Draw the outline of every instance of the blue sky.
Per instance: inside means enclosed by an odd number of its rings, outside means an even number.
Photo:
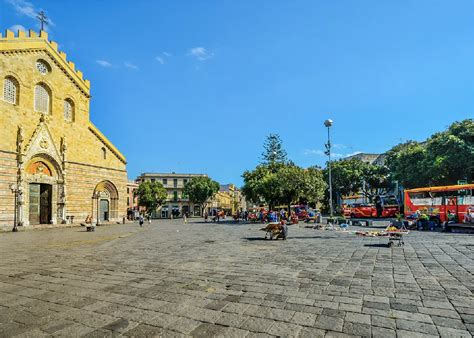
[[[48,28],[50,36],[92,83],[91,119],[127,157],[130,178],[147,171],[205,172],[222,183],[233,182],[241,185],[241,172],[257,165],[265,138],[268,133],[280,133],[290,158],[301,166],[324,165],[325,157],[321,154],[327,137],[323,122],[327,117],[335,120],[332,132],[337,157],[356,152],[384,152],[401,141],[424,139],[455,121],[474,117],[474,2],[470,0],[394,0],[282,1],[278,0],[154,1],[91,1],[48,1],[0,0],[0,19],[2,30],[16,25],[38,29],[33,12],[43,9],[54,24]]]

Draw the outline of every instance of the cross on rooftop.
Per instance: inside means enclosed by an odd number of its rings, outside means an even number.
[[[40,22],[41,24],[41,30],[45,29],[44,28],[44,24],[48,24],[47,18],[44,12],[45,11],[40,11],[36,17]]]

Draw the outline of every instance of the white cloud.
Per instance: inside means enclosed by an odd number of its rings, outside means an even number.
[[[155,57],[155,60],[162,64],[162,65],[166,63],[168,58],[169,58],[173,55],[170,53],[166,52],[162,52],[161,54]]]
[[[6,0],[6,2],[10,4],[15,10],[18,14],[22,16],[26,16],[37,21],[36,17],[38,14],[42,9],[37,9],[34,4],[28,1],[24,0]],[[51,18],[47,17],[47,24],[44,28],[46,31],[49,24],[49,26],[53,26],[55,25]],[[38,25],[39,27],[39,22]]]
[[[343,157],[348,157],[356,155],[362,153],[362,151],[355,151],[355,152],[348,154],[347,154]]]
[[[12,26],[8,29],[11,31],[15,32],[15,33],[20,30],[21,31],[27,31],[25,27],[21,25],[17,24]]]
[[[195,57],[199,60],[201,61],[205,61],[213,57],[214,55],[215,54],[211,52],[206,49],[207,48],[201,47],[194,47],[189,50],[188,55]]]
[[[305,154],[303,155],[310,156],[314,155],[319,156],[327,156],[325,152],[323,150],[317,149],[305,149],[303,153]],[[340,153],[336,153],[332,152],[331,155],[332,158],[339,158],[347,156],[345,155]]]
[[[19,15],[24,15],[31,18],[36,19],[37,11],[32,3],[29,2],[24,0],[7,0],[7,4],[8,3],[13,6],[17,13],[21,14]]]
[[[325,155],[323,151],[318,149],[317,150],[315,149],[305,149],[304,151],[304,155],[321,155],[319,156]]]
[[[124,66],[130,69],[137,70],[140,68],[136,65],[126,61],[125,63],[124,61]]]
[[[96,60],[96,63],[103,67],[111,67],[112,65],[111,63],[105,60]]]

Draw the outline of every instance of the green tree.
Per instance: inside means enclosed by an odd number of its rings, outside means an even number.
[[[267,203],[272,207],[279,201],[278,188],[278,183],[276,173],[271,170],[270,166],[261,164],[251,171],[245,171],[242,176],[244,180],[244,186],[242,187],[242,191],[246,197],[246,199],[257,204]]]
[[[220,187],[219,183],[206,176],[200,176],[191,178],[186,184],[183,189],[183,194],[187,195],[191,202],[199,204],[204,208],[206,203],[214,194],[218,192]]]
[[[429,174],[425,166],[426,150],[424,145],[414,141],[410,141],[397,145],[387,152],[387,154],[385,162],[387,165],[391,174],[392,179],[398,181],[404,188],[412,188],[425,186],[429,180]]]
[[[342,159],[342,160],[331,162],[332,180],[332,187],[334,195],[348,195],[358,193],[362,189],[363,183],[363,177],[366,164],[359,159],[354,159],[346,160]],[[328,168],[326,167],[324,171],[324,180],[328,183]]]
[[[264,150],[262,154],[262,164],[270,166],[271,170],[276,170],[275,166],[279,164],[283,164],[287,163],[287,154],[283,147],[281,139],[279,135],[275,134],[268,135],[264,144]]]
[[[362,187],[361,192],[372,201],[376,195],[382,195],[387,193],[393,185],[391,181],[390,172],[388,168],[384,165],[376,165],[368,163],[364,163],[364,166],[362,172]]]
[[[323,170],[318,167],[314,166],[302,171],[303,175],[302,192],[300,198],[300,202],[304,204],[314,204],[315,208],[318,203],[323,202],[325,192],[328,186],[324,179]]]
[[[322,170],[316,167],[304,169],[290,162],[286,164],[280,164],[273,169],[268,165],[260,165],[251,171],[245,171],[243,175],[244,183],[242,190],[247,200],[257,204],[268,204],[270,209],[279,204],[283,204],[289,207],[294,203],[300,202],[311,202],[315,204],[323,199],[325,189],[327,186],[323,179]]]
[[[423,167],[428,169],[429,179],[426,183],[434,185],[456,184],[458,180],[465,179],[471,182],[473,178],[474,166],[474,119],[468,119],[463,121],[453,123],[446,131],[437,133],[431,136],[427,141],[425,147],[426,151],[424,160]]]
[[[268,136],[264,146],[264,151],[262,155],[263,163],[259,164],[254,170],[248,170],[243,173],[244,185],[241,189],[247,200],[256,204],[267,204],[271,210],[278,204],[283,204],[288,206],[301,200],[317,203],[322,198],[325,186],[321,169],[314,167],[307,169],[303,169],[287,159],[286,153],[282,146],[281,140],[278,135],[272,134]]]
[[[474,164],[474,119],[467,119],[459,122],[455,122],[446,130],[442,132],[436,133],[422,143],[410,141],[398,145],[392,148],[387,154],[386,162],[390,170],[392,178],[398,181],[406,188],[413,188],[433,185],[456,184],[458,180],[464,179],[470,182],[473,180]]]
[[[167,197],[167,191],[160,182],[154,182],[147,181],[141,182],[135,194],[138,198],[138,205],[146,208],[147,213],[151,214],[155,210],[166,201]]]
[[[275,199],[278,204],[283,204],[288,206],[288,212],[291,212],[290,208],[292,203],[298,201],[303,194],[304,184],[304,170],[298,166],[291,164],[287,164],[289,165],[280,166],[275,174],[274,173],[276,184],[276,195]]]

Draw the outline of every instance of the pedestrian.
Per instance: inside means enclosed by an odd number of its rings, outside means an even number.
[[[144,219],[142,214],[140,214],[139,219],[139,223],[140,227],[142,227],[144,222]]]
[[[208,220],[209,215],[207,211],[205,211],[204,215],[204,219],[207,224]]]

